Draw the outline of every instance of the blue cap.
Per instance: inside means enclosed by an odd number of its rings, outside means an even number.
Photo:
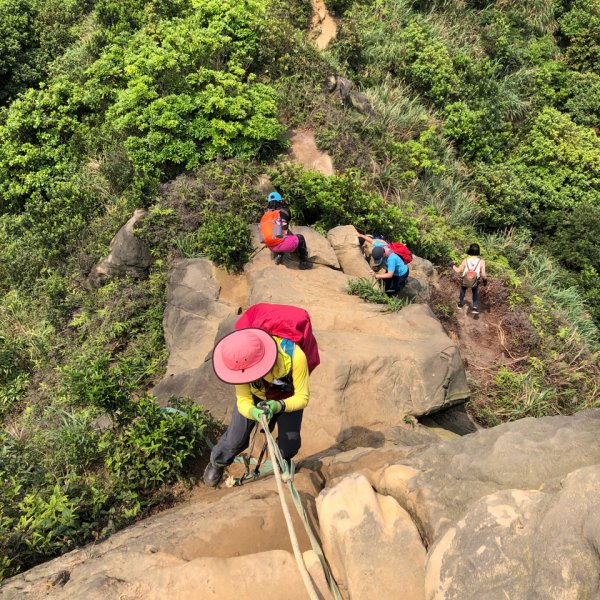
[[[268,196],[268,201],[270,202],[274,201],[275,202],[281,202],[282,200],[282,196],[277,192],[271,192]]]

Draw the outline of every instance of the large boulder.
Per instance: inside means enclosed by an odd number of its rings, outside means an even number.
[[[347,275],[360,278],[369,277],[370,267],[365,258],[357,236],[357,232],[354,226],[350,225],[338,226],[328,231],[327,235],[327,239],[331,245],[337,257],[343,271]]]
[[[412,514],[426,540],[430,542],[440,537],[452,523],[459,521],[471,505],[485,496],[507,489],[538,490],[542,488],[559,489],[561,480],[570,473],[582,467],[600,463],[600,446],[596,441],[600,431],[600,411],[586,411],[570,417],[557,417],[538,419],[528,418],[446,442],[430,446],[404,461],[400,473],[394,473],[395,466],[390,466],[375,485],[378,492],[392,495]],[[410,467],[412,474],[408,478],[405,467]]]
[[[310,314],[320,350],[321,364],[311,376],[311,400],[304,416],[302,457],[333,447],[377,443],[386,438],[394,427],[402,426],[407,418],[428,414],[464,401],[470,395],[460,354],[427,306],[411,305],[397,313],[386,313],[381,306],[366,303],[345,293],[350,277],[339,271],[339,264],[332,247],[324,237],[308,227],[299,227],[294,230],[305,235],[314,269],[299,271],[296,259],[290,257],[280,266],[275,265],[270,251],[259,243],[255,232],[255,254],[245,269],[243,280],[247,290],[247,305],[263,302],[295,305],[306,308]],[[165,334],[171,353],[167,377],[152,390],[163,405],[172,396],[189,397],[209,410],[214,417],[228,423],[235,400],[235,389],[218,380],[211,369],[210,352],[217,340],[232,330],[241,305],[227,297],[224,290],[232,288],[234,284],[222,285],[207,260],[176,261],[169,279],[169,304],[165,313]]]
[[[353,600],[368,600],[384,597],[408,600],[425,600],[424,581],[426,552],[417,529],[409,516],[392,497],[377,494],[363,475],[352,475],[343,479],[334,486],[323,491],[316,501],[324,550],[328,559],[337,582]]]
[[[336,75],[332,75],[327,78],[326,83],[327,88],[330,93],[339,95],[340,100],[345,107],[353,109],[364,115],[374,117],[375,113],[369,100],[365,95],[355,90],[352,82],[346,78]]]
[[[343,443],[358,435],[381,437],[381,432],[403,422],[407,415],[419,416],[462,402],[470,395],[460,354],[428,307],[421,305],[411,305],[396,313],[385,313],[381,306],[370,304],[346,293],[349,277],[344,273],[318,265],[308,271],[300,271],[281,265],[276,267],[268,257],[261,257],[261,250],[246,267],[249,290],[249,304],[264,302],[295,305],[308,309],[321,353],[321,364],[311,376],[311,399],[309,407],[305,412],[303,430],[303,451],[310,453]]]
[[[458,522],[451,526],[433,548],[429,557],[426,582],[428,599],[478,600],[483,597],[575,599],[597,598],[600,587],[600,515],[597,508],[600,503],[600,464],[574,471],[566,476],[555,491],[511,489],[488,495],[475,502]],[[469,557],[469,568],[465,569],[465,557]]]
[[[144,242],[135,235],[134,230],[136,226],[146,215],[146,211],[142,209],[137,209],[134,214],[118,232],[110,243],[108,256],[95,265],[89,275],[88,280],[91,285],[97,287],[114,278],[125,276],[130,276],[136,278],[143,278],[147,276],[148,270],[152,263],[152,257],[149,249]]]
[[[250,600],[256,598],[280,600],[283,588],[286,598],[305,600],[306,594],[296,564],[274,481],[271,476],[252,484],[250,495],[245,487],[232,489],[229,494],[219,497],[218,492],[210,492],[204,499],[178,506],[112,536],[107,541],[75,551],[14,578],[3,585],[0,594],[1,600],[71,600],[75,599],[114,600],[121,598],[160,599],[217,598]],[[303,526],[296,512],[291,509],[294,526],[310,572],[317,586],[325,586],[321,566],[316,562]],[[296,484],[310,514],[314,514],[313,504],[307,500],[318,495],[317,478],[304,474],[297,474]],[[327,599],[326,590],[321,587],[321,596]]]
[[[210,261],[203,259],[178,259],[173,262],[168,276],[167,287],[167,304],[165,309],[163,322],[165,338],[169,351],[169,360],[167,368],[167,376],[174,375],[199,367],[205,360],[208,354],[212,350],[218,328],[227,317],[236,313],[239,307],[226,301],[221,298],[221,286],[215,274],[215,269]]]

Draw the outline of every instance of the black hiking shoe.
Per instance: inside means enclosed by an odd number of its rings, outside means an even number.
[[[303,270],[307,270],[312,269],[313,265],[311,262],[305,261],[300,261],[299,265],[299,269]]]
[[[472,310],[473,315],[479,315],[479,312],[478,308],[474,307]]]
[[[457,308],[460,309],[462,309],[464,305],[463,303],[458,302],[457,304]]]
[[[279,265],[282,264],[284,256],[283,253],[276,253],[274,259],[274,261],[275,265]]]
[[[220,467],[216,466],[209,462],[204,472],[203,478],[204,484],[210,487],[216,487],[221,480],[224,471],[224,467]]]

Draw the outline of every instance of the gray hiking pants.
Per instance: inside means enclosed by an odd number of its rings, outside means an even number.
[[[235,457],[247,448],[253,428],[258,425],[255,421],[247,419],[239,413],[236,403],[233,412],[231,422],[226,431],[212,450],[210,459],[213,464],[220,467],[228,466],[234,461]],[[289,461],[298,453],[301,445],[301,438],[300,431],[303,414],[304,410],[275,414],[268,425],[271,432],[277,423],[278,428],[277,442],[283,458]],[[255,404],[261,399],[255,398]]]

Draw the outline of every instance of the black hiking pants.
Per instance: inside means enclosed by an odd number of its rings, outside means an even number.
[[[472,292],[472,299],[473,309],[478,310],[478,285],[471,288]],[[459,301],[459,304],[462,306],[464,303],[465,295],[468,288],[461,286]]]
[[[305,239],[302,234],[296,234],[299,241],[298,246],[296,250],[301,261],[308,261],[308,251]]]
[[[235,457],[248,447],[253,428],[260,425],[254,421],[246,418],[239,413],[236,403],[233,412],[231,422],[226,431],[212,450],[210,459],[213,464],[220,467],[228,466],[234,461]],[[303,410],[275,414],[269,423],[269,430],[273,431],[274,425],[278,425],[278,433],[277,442],[283,458],[289,460],[298,454],[301,444],[301,438],[300,431],[303,414]],[[255,398],[255,403],[259,402],[260,398]]]
[[[407,272],[404,276],[394,276],[391,278],[383,279],[384,285],[384,290],[386,294],[391,296],[396,295],[406,286],[409,273]]]

